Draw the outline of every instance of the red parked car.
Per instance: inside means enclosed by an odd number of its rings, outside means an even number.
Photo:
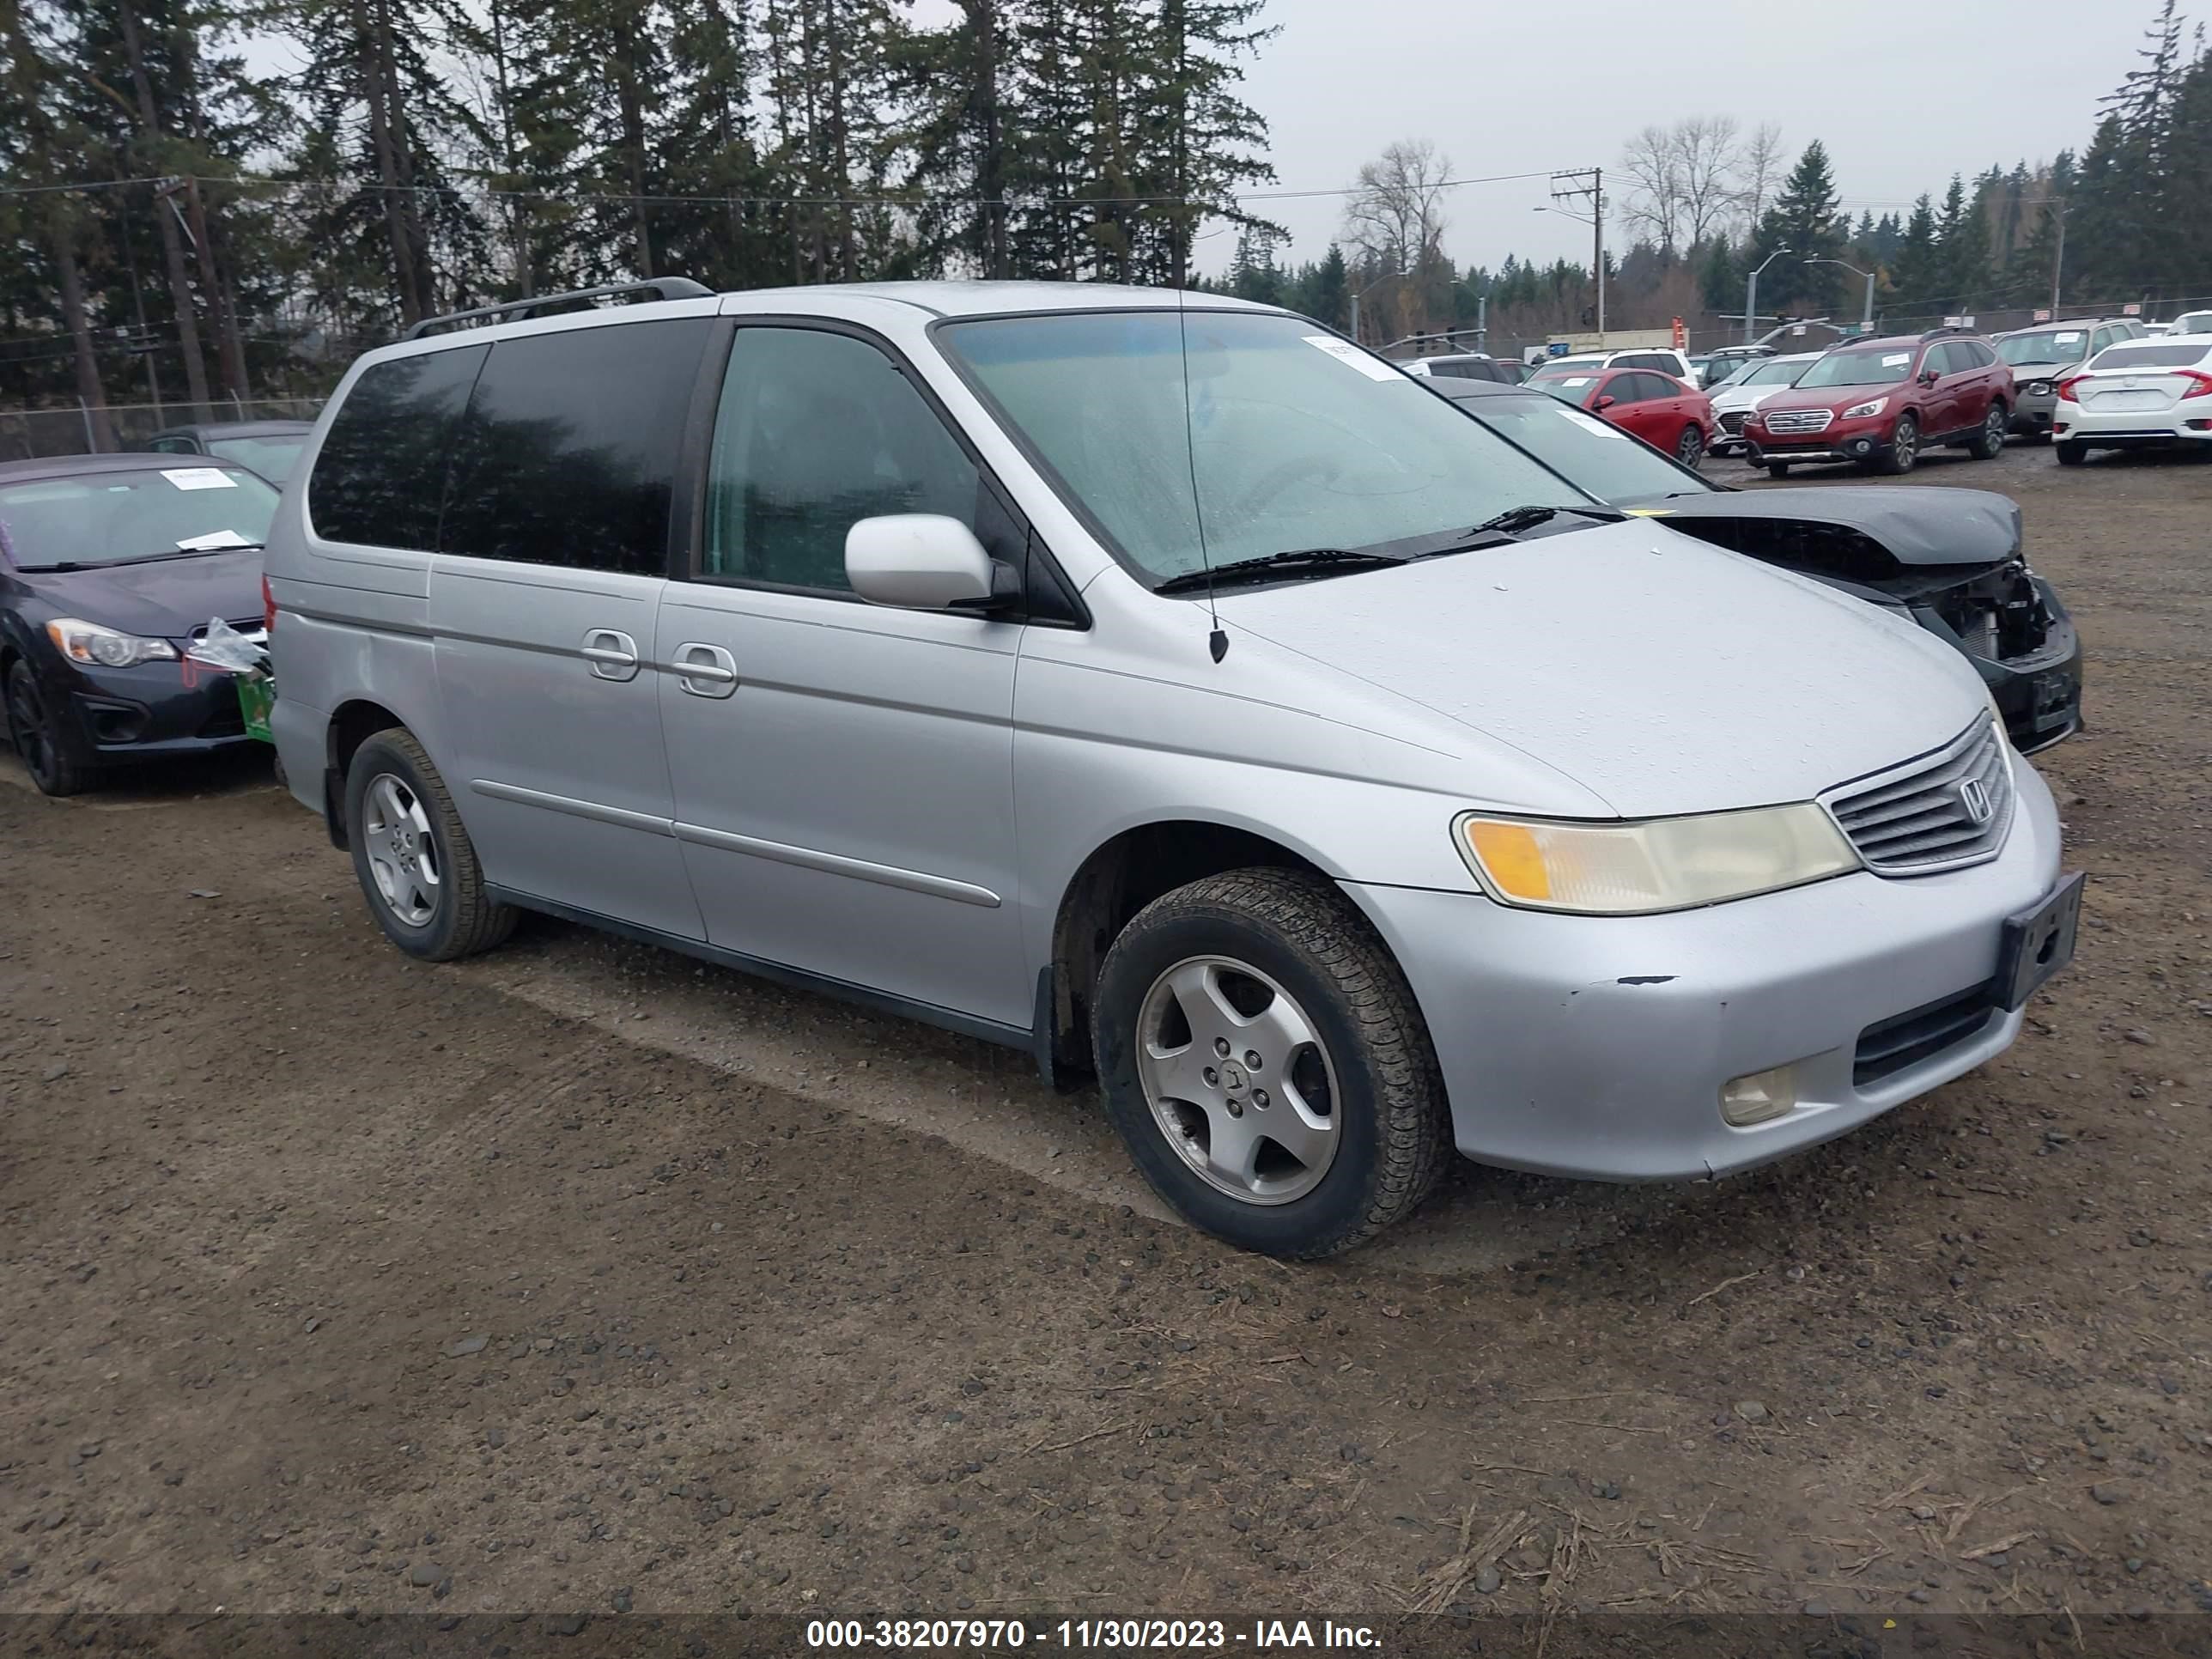
[[[1850,342],[1829,350],[1790,387],[1772,396],[1752,414],[1744,428],[1749,463],[1780,478],[1795,462],[1856,462],[1864,470],[1895,475],[1910,471],[1928,447],[1946,444],[1964,447],[1977,459],[1992,459],[2002,453],[2014,392],[2012,374],[1987,341],[1954,329],[1922,335]]]
[[[1650,369],[1583,368],[1540,371],[1528,384],[1587,410],[1694,468],[1702,459],[1717,431],[1709,398],[1678,379]]]

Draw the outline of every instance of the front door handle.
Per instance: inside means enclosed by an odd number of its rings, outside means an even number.
[[[641,663],[635,640],[626,633],[612,629],[599,628],[588,630],[581,643],[580,654],[587,662],[593,677],[613,682],[625,682],[635,679]]]
[[[723,647],[701,642],[687,642],[678,646],[672,667],[683,691],[691,696],[719,699],[730,697],[737,687],[738,678],[732,653]]]

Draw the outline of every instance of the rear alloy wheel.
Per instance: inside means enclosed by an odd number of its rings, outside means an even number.
[[[1452,1144],[1443,1083],[1427,1031],[1401,971],[1364,916],[1336,888],[1304,872],[1256,867],[1202,878],[1169,893],[1142,909],[1117,936],[1100,970],[1093,1038],[1109,1114],[1146,1181],[1190,1223],[1242,1248],[1288,1258],[1315,1259],[1347,1249],[1412,1212],[1441,1172]]]
[[[2054,441],[2053,452],[2058,463],[2063,465],[2079,465],[2085,462],[2088,454],[2087,447],[2077,441]]]
[[[1970,454],[1975,459],[1986,460],[1998,458],[2003,451],[2009,421],[2008,411],[2002,402],[1993,400],[1975,439],[1968,447]]]
[[[1681,465],[1694,469],[1698,465],[1705,452],[1705,444],[1702,430],[1694,425],[1686,428],[1676,447],[1675,456]]]
[[[1919,449],[1919,434],[1916,417],[1908,412],[1899,416],[1888,450],[1881,461],[1879,470],[1887,475],[1898,476],[1910,472],[1917,464]]]
[[[505,940],[517,920],[514,909],[490,898],[467,832],[437,769],[415,738],[403,728],[391,728],[371,736],[354,755],[346,778],[346,823],[357,878],[381,931],[403,951],[426,961],[447,962],[477,954]]]
[[[6,724],[9,740],[33,782],[46,796],[59,798],[78,793],[91,784],[96,775],[93,769],[80,764],[70,757],[29,663],[20,659],[9,667],[5,684]]]

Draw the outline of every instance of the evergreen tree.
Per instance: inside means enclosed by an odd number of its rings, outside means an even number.
[[[1916,317],[1940,309],[1944,272],[1939,252],[1936,219],[1931,198],[1924,193],[1916,200],[1889,265],[1889,281],[1897,305],[1906,315]]]
[[[1777,247],[1787,247],[1790,254],[1770,268],[1761,283],[1760,305],[1807,315],[1832,312],[1838,303],[1842,287],[1834,266],[1805,264],[1808,260],[1839,258],[1845,239],[1831,164],[1824,145],[1816,138],[1807,146],[1759,227],[1751,260],[1754,265]]]
[[[1936,267],[1942,308],[1948,313],[1964,312],[1972,306],[1989,283],[1990,245],[1986,217],[1978,197],[1968,196],[1960,175],[1954,174],[1947,190],[1936,231]]]

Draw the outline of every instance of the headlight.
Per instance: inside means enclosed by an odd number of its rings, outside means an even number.
[[[2028,382],[2025,388],[2027,394],[2042,395],[2049,393],[2052,389],[2052,383],[2047,380],[2038,380]]]
[[[166,640],[134,636],[94,623],[74,618],[59,618],[46,623],[46,630],[55,647],[71,661],[113,668],[129,667],[150,660],[175,659],[178,654],[173,646]]]
[[[1887,406],[1887,397],[1875,398],[1846,409],[1843,411],[1841,418],[1847,419],[1869,417],[1881,414]]]
[[[1468,812],[1454,827],[1462,854],[1490,896],[1518,907],[1599,914],[1634,914],[1698,907],[1804,884],[1860,867],[1862,862],[1826,811],[1813,803],[1634,823],[1599,823],[1503,818]]]

